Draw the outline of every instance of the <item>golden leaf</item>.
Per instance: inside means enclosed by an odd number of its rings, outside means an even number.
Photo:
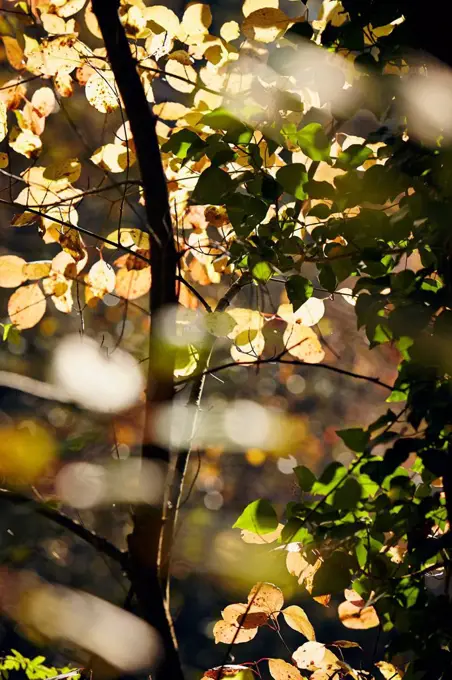
[[[234,40],[238,38],[240,34],[240,29],[239,24],[235,21],[230,21],[223,24],[220,30],[220,35],[224,40],[228,42]]]
[[[392,664],[384,661],[376,662],[375,666],[379,668],[380,672],[386,680],[403,680],[404,674]]]
[[[290,627],[304,635],[308,640],[313,641],[315,640],[315,631],[306,614],[302,608],[296,605],[292,605],[282,610],[282,613],[286,622]]]
[[[8,313],[13,324],[20,330],[32,328],[41,320],[45,313],[46,307],[46,300],[38,284],[34,283],[26,286],[22,286],[13,293],[8,302]]]
[[[24,266],[26,265],[26,261],[19,257],[12,255],[0,256],[0,287],[7,288],[15,288],[23,283],[27,278],[23,271]]]
[[[264,9],[273,8],[279,8],[279,0],[244,0],[242,8],[242,11],[245,17],[249,16],[253,12]]]
[[[176,35],[179,31],[180,23],[178,18],[174,11],[162,5],[154,5],[145,9],[144,12],[145,17],[148,22],[152,22],[161,28],[161,32],[167,32],[172,37]],[[157,27],[151,25],[151,30],[154,32],[158,32],[154,29]]]
[[[122,172],[132,165],[136,159],[135,153],[128,147],[118,144],[109,143],[97,149],[91,157],[90,160],[99,167],[113,173],[118,173]]]
[[[28,262],[23,267],[23,273],[27,280],[38,280],[43,278],[47,276],[51,269],[52,265],[52,261],[46,261],[42,261]]]
[[[303,680],[302,676],[299,670],[291,664],[281,659],[269,659],[268,661],[270,674],[274,680]]]
[[[339,605],[338,610],[339,618],[343,625],[349,629],[364,630],[378,626],[380,622],[375,608],[372,606],[365,607],[359,606],[349,601],[345,601]]]
[[[115,289],[117,294],[122,298],[131,300],[136,299],[144,295],[150,290],[151,284],[151,271],[149,266],[140,270],[129,270],[126,268],[120,268],[116,274],[116,282]]]
[[[54,93],[52,89],[48,87],[41,87],[33,93],[31,103],[34,109],[38,111],[41,116],[46,117],[55,111],[57,104]]]
[[[285,13],[278,9],[269,7],[257,10],[249,14],[242,23],[242,32],[248,39],[266,43],[270,43],[274,41],[283,34],[291,22]]]
[[[94,264],[89,271],[86,281],[89,287],[91,288],[93,295],[101,299],[103,298],[105,294],[110,293],[114,290],[116,281],[115,273],[112,267],[103,260],[100,260]]]
[[[182,20],[182,27],[188,35],[193,35],[207,33],[212,21],[212,14],[209,5],[196,2],[192,2],[187,5]]]
[[[74,89],[74,83],[71,76],[65,73],[57,73],[54,79],[54,84],[57,91],[59,95],[66,98],[72,96]]]
[[[164,102],[154,106],[153,109],[154,114],[163,120],[177,120],[183,117],[188,113],[189,113],[190,109],[184,106],[183,104],[175,102]]]
[[[301,361],[312,364],[321,362],[324,358],[325,354],[317,336],[312,329],[297,323],[293,324],[288,324],[283,337],[284,345],[289,353]]]
[[[298,648],[293,654],[293,658],[299,668],[305,669],[313,671],[318,670],[339,670],[341,667],[341,662],[336,656],[321,643],[313,641],[309,641]]]
[[[254,606],[265,611],[270,615],[278,614],[282,608],[284,603],[284,598],[281,590],[273,584],[265,582],[261,582],[254,585],[248,596],[248,603],[250,603]]]
[[[119,107],[119,95],[117,91],[113,74],[108,72],[95,72],[87,81],[85,90],[86,98],[92,106],[102,113],[110,113]]]
[[[248,604],[238,603],[229,605],[222,611],[222,616],[225,621],[230,624],[235,624],[240,626],[245,629],[252,629],[266,624],[269,618],[269,613],[255,606],[251,606]]]
[[[1,36],[4,44],[6,56],[10,64],[14,69],[19,70],[23,70],[25,62],[24,57],[24,53],[18,42],[16,38],[9,36]]]
[[[87,0],[66,0],[62,2],[55,2],[56,12],[58,16],[66,18],[71,16],[79,12],[84,6]]]
[[[227,623],[226,621],[218,621],[215,625],[213,631],[214,638],[216,643],[222,642],[226,644],[231,644],[233,643],[238,644],[247,642],[253,639],[256,635],[259,628],[249,629],[240,628],[236,625]]]
[[[182,64],[176,60],[170,58],[165,65],[166,79],[169,85],[174,89],[180,92],[186,93],[190,93],[195,89],[197,76],[195,69],[191,66]]]
[[[9,137],[9,144],[14,151],[28,158],[36,157],[39,153],[42,147],[42,143],[40,137],[29,130],[21,130],[17,127],[14,127]],[[0,107],[0,139],[2,134],[1,111]]]

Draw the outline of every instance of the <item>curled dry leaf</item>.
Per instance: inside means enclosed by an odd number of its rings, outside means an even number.
[[[270,615],[279,614],[284,604],[284,597],[281,589],[273,584],[265,582],[259,582],[253,586],[248,596],[248,602]]]
[[[281,611],[287,624],[293,629],[299,632],[311,641],[315,641],[315,632],[313,627],[306,614],[302,608],[296,605],[292,605]]]
[[[338,610],[339,618],[343,625],[349,629],[364,630],[377,627],[380,622],[375,608],[371,606],[366,607],[358,606],[351,602],[345,601],[339,605]]]
[[[32,328],[41,320],[45,313],[46,307],[46,299],[38,284],[34,283],[26,286],[22,286],[13,293],[8,302],[8,313],[12,323],[20,330]]]
[[[274,680],[302,680],[303,677],[300,672],[296,667],[289,663],[281,659],[268,659],[269,670],[270,674]]]
[[[146,294],[149,290],[151,286],[151,272],[150,267],[146,267],[140,270],[129,270],[126,268],[120,268],[116,274],[116,282],[115,289],[117,294],[122,298],[130,300],[136,299]]]
[[[253,639],[256,635],[258,631],[258,628],[247,629],[241,628],[235,624],[230,624],[223,620],[224,621],[218,621],[215,625],[213,631],[214,638],[216,643],[221,642],[227,644],[231,644],[233,643],[238,644],[247,642]]]
[[[341,662],[335,654],[326,648],[324,644],[313,641],[309,641],[298,648],[293,654],[293,658],[299,668],[306,669],[312,671],[320,670],[327,671],[339,670],[341,667]]]
[[[22,258],[11,255],[8,255],[0,257],[0,287],[7,288],[15,288],[23,283],[28,278],[24,272],[24,266],[28,263]]]
[[[310,328],[297,323],[293,324],[288,324],[283,337],[283,341],[287,351],[301,361],[313,364],[321,362],[324,358],[325,354],[318,338],[314,331]]]

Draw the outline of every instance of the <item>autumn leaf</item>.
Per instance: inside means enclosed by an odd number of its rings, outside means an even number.
[[[140,270],[129,270],[123,267],[118,270],[116,274],[116,279],[115,290],[118,295],[124,299],[133,300],[145,295],[150,290],[151,284],[151,271],[149,266]]]
[[[11,255],[0,256],[0,287],[7,288],[15,288],[27,280],[27,276],[24,272],[24,268],[27,263],[23,258]]]
[[[315,631],[306,614],[302,608],[296,605],[292,605],[282,610],[283,616],[286,622],[290,627],[304,635],[308,640],[313,641],[315,640]]]
[[[8,302],[8,314],[13,324],[20,330],[28,329],[33,327],[41,320],[45,313],[46,309],[46,300],[38,284],[37,283],[19,287],[11,296]]]
[[[228,623],[225,621],[218,621],[213,628],[213,633],[216,644],[220,642],[227,644],[231,644],[233,643],[238,644],[247,642],[253,639],[256,635],[258,631],[258,628],[245,629],[241,628],[237,625]]]
[[[348,601],[345,601],[338,606],[338,613],[341,623],[346,627],[351,629],[362,630],[377,627],[380,623],[379,618],[375,609],[373,606],[358,606],[352,602]]]
[[[284,598],[281,590],[273,584],[265,582],[261,582],[254,585],[248,596],[248,602],[271,615],[278,615],[284,604]]]
[[[303,677],[297,668],[291,664],[281,659],[268,659],[269,670],[270,674],[274,680],[302,680],[302,676]]]

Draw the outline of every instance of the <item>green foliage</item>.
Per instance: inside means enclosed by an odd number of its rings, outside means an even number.
[[[7,680],[15,678],[17,673],[21,676],[25,675],[29,680],[46,680],[58,675],[66,674],[73,680],[79,680],[81,674],[76,670],[69,667],[59,668],[44,666],[45,656],[38,656],[32,659],[26,658],[16,650],[12,649],[10,654],[0,660],[0,675]]]
[[[276,513],[270,502],[264,499],[260,499],[249,504],[242,513],[233,526],[242,529],[259,534],[265,534],[274,531],[278,525],[278,521]]]

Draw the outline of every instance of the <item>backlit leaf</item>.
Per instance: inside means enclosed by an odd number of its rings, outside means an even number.
[[[274,680],[302,680],[302,675],[296,667],[289,663],[281,659],[269,659],[268,661],[270,674]]]
[[[276,8],[270,7],[265,7],[250,13],[245,19],[242,24],[242,32],[248,39],[266,43],[270,43],[274,41],[284,33],[291,21],[284,12]]]
[[[0,256],[0,287],[7,288],[15,288],[23,283],[28,278],[24,273],[24,266],[26,265],[26,261],[22,258],[11,255]]]
[[[265,582],[259,582],[254,585],[248,596],[248,603],[250,603],[254,606],[265,611],[271,615],[278,615],[284,604],[284,597],[280,588],[279,588],[273,584]]]
[[[304,635],[309,640],[315,640],[315,632],[313,627],[306,614],[302,608],[296,605],[292,605],[282,610],[282,613],[286,622],[290,627]]]
[[[267,534],[276,530],[278,526],[278,521],[276,513],[270,502],[264,499],[260,499],[249,504],[235,522],[232,528],[238,528],[247,530],[257,534]]]
[[[374,607],[373,606],[363,607],[357,606],[351,602],[345,601],[340,604],[338,608],[338,615],[340,620],[345,627],[358,630],[364,630],[376,627],[380,624],[379,618]]]
[[[297,323],[288,325],[284,333],[283,339],[284,345],[289,353],[301,361],[308,363],[320,363],[324,358],[325,354],[317,336],[311,328],[310,328]]]
[[[241,628],[237,625],[228,623],[225,621],[218,621],[213,628],[213,633],[216,644],[220,642],[227,644],[231,644],[233,643],[238,644],[247,642],[253,639],[256,635],[258,631],[258,628],[247,629]]]
[[[126,268],[120,268],[116,274],[116,280],[115,291],[121,298],[132,300],[139,298],[149,292],[151,285],[151,272],[150,267],[146,267],[140,270],[129,270]]]
[[[101,113],[110,113],[119,107],[119,95],[116,88],[114,77],[110,72],[95,72],[88,80],[86,84],[85,93],[88,102]]]
[[[304,165],[300,163],[292,163],[294,164],[287,165],[279,169],[276,174],[276,179],[287,193],[291,194],[296,198],[300,200],[306,199],[308,195],[305,190],[304,186],[308,180],[308,175]]]
[[[37,324],[41,320],[45,313],[46,307],[46,300],[38,283],[29,285],[22,286],[13,293],[8,302],[8,314],[13,324],[20,330],[31,328]]]

